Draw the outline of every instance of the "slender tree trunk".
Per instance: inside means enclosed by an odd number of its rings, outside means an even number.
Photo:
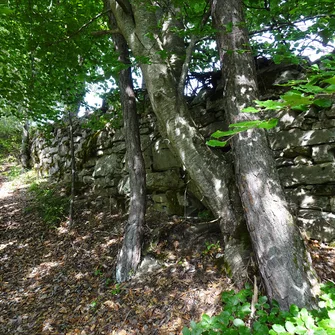
[[[141,149],[139,126],[138,117],[136,107],[136,99],[133,85],[128,48],[127,42],[121,34],[117,33],[112,35],[116,50],[119,54],[119,60],[125,67],[119,74],[119,85],[121,96],[125,134],[127,158],[130,183],[130,196],[129,213],[124,236],[123,244],[118,257],[116,269],[116,279],[119,283],[128,280],[135,273],[141,258],[142,239],[146,208],[146,177],[144,161]],[[109,22],[111,29],[115,29],[116,23],[113,14],[109,11]],[[109,4],[107,0],[104,5],[109,9]]]
[[[73,112],[70,105],[68,108],[69,130],[70,146],[71,168],[71,188],[70,201],[69,212],[68,223],[71,228],[73,224],[74,209],[75,191],[76,172],[75,153],[74,143],[73,124]]]
[[[22,140],[20,156],[21,164],[24,169],[30,169],[31,167],[31,155],[30,146],[29,127],[29,122],[30,121],[26,120],[22,130]]]
[[[313,306],[315,302],[315,289],[317,285],[317,279],[301,236],[287,205],[273,158],[268,145],[265,130],[251,130],[234,136],[232,143],[233,151],[235,155],[235,171],[237,183],[260,272],[269,297],[278,301],[281,307],[287,309],[292,303],[302,306]],[[242,0],[212,0],[212,14],[214,26],[217,30],[217,40],[223,67],[223,72],[225,83],[225,109],[230,123],[257,119],[257,116],[240,112],[245,107],[250,106],[257,95],[256,75],[243,14]]]
[[[164,39],[164,32],[160,35],[154,30],[158,25],[156,13],[147,10],[143,4],[135,2],[131,4],[127,1],[123,1],[123,7],[117,1],[109,0],[110,5],[117,22],[118,27],[126,39],[133,53],[137,57],[150,60],[141,64],[142,71],[152,106],[158,120],[162,136],[169,140],[170,146],[195,182],[204,198],[204,200],[216,217],[220,218],[220,226],[230,250],[226,254],[227,267],[239,284],[246,280],[247,275],[245,262],[250,253],[248,246],[248,236],[243,218],[234,209],[236,198],[234,192],[236,185],[227,183],[228,177],[234,174],[222,155],[215,155],[206,145],[204,139],[197,130],[179,85],[182,71],[182,64],[179,60],[181,55],[185,57],[185,47],[182,55],[179,47],[181,43],[174,42],[166,52],[173,54],[171,58],[165,59],[161,57],[162,45],[168,46]],[[241,239],[237,232],[243,232],[244,243],[237,243],[237,239]],[[156,39],[150,38],[147,33],[152,30]],[[179,38],[177,33],[174,37],[175,41]],[[172,32],[163,24],[166,28],[165,32]]]

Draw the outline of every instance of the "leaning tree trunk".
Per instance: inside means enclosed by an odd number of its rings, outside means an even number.
[[[315,302],[315,289],[317,285],[317,278],[311,264],[300,233],[288,208],[273,158],[268,145],[265,130],[250,130],[235,136],[232,141],[232,145],[235,156],[235,172],[240,195],[260,272],[269,297],[278,301],[281,307],[287,309],[292,303],[302,306],[313,306]],[[256,78],[253,59],[243,17],[242,0],[212,0],[212,14],[214,26],[217,31],[217,38],[223,69],[225,84],[225,109],[230,123],[258,119],[250,114],[240,112],[245,107],[250,106],[257,95]]]
[[[227,181],[232,172],[222,155],[217,156],[206,146],[204,138],[200,135],[194,123],[180,87],[180,81],[182,70],[182,64],[181,60],[185,54],[185,47],[181,56],[181,43],[177,43],[179,37],[178,34],[173,35],[173,29],[169,29],[168,23],[163,23],[159,34],[155,30],[158,24],[156,13],[146,10],[145,5],[133,1],[132,5],[127,1],[122,1],[122,7],[118,1],[109,0],[110,5],[117,22],[118,27],[126,39],[135,57],[145,60],[141,65],[142,70],[151,103],[159,123],[161,134],[169,140],[170,147],[176,154],[203,196],[206,203],[216,217],[220,218],[220,226],[230,248],[226,255],[226,261],[235,279],[240,285],[247,277],[245,262],[247,256],[251,255],[246,238],[243,243],[236,243],[241,236],[237,236],[237,231],[244,232],[244,238],[248,236],[243,218],[235,213],[234,186],[228,185]],[[167,59],[160,56],[165,46],[167,53],[173,56]],[[148,37],[148,31],[153,31],[155,39]],[[172,39],[176,42],[171,43]]]
[[[112,36],[116,50],[119,54],[119,61],[126,67],[119,72],[119,85],[121,96],[121,102],[123,113],[127,158],[130,182],[130,199],[128,219],[125,230],[123,244],[118,257],[116,269],[116,278],[117,282],[123,282],[129,279],[135,273],[141,258],[141,251],[143,230],[146,208],[146,176],[144,160],[142,155],[140,137],[138,117],[136,107],[136,99],[133,84],[129,56],[128,46],[126,41],[122,35],[115,32]],[[108,12],[110,28],[115,30],[116,24],[115,19],[113,14]],[[106,8],[109,9],[109,2],[105,1]]]

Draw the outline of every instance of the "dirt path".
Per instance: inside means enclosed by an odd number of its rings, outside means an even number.
[[[202,313],[212,314],[220,311],[220,291],[233,288],[230,281],[215,265],[215,257],[221,251],[214,248],[205,254],[206,242],[216,244],[219,234],[205,235],[191,242],[180,233],[182,226],[189,224],[164,221],[149,217],[147,229],[152,231],[159,226],[168,227],[168,234],[162,235],[152,247],[152,253],[147,255],[139,277],[121,286],[116,285],[113,281],[113,276],[116,256],[121,243],[122,219],[86,208],[83,201],[78,207],[75,228],[69,229],[64,224],[57,228],[50,228],[30,209],[30,203],[24,185],[18,185],[14,188],[1,176],[0,186],[0,334],[7,335],[62,334],[70,335],[117,334],[121,335],[140,334],[180,334],[184,325],[188,325],[191,319],[198,320]],[[335,250],[312,240],[310,244],[318,273],[324,279],[335,279]]]
[[[142,270],[142,276],[120,287],[113,282],[112,277],[117,252],[120,245],[120,219],[100,213],[93,213],[81,207],[80,214],[76,219],[77,226],[70,230],[64,224],[55,229],[48,228],[35,214],[30,212],[25,188],[12,189],[3,179],[0,194],[0,287],[0,334],[23,334],[27,335],[40,334],[169,334],[180,334],[184,325],[188,325],[191,319],[198,319],[203,312],[211,314],[220,310],[220,292],[230,286],[229,280],[216,269],[213,262],[214,257],[202,255],[201,250],[205,249],[205,239],[200,240],[198,245],[194,245],[187,251],[178,248],[179,242],[175,239],[159,241],[155,248],[156,256],[160,254],[161,262],[151,256],[146,256],[146,266]],[[215,237],[207,236],[206,239],[215,241]]]

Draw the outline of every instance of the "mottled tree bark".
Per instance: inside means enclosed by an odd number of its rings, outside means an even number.
[[[231,168],[222,155],[216,155],[207,146],[204,139],[199,133],[193,121],[182,91],[180,89],[180,83],[183,65],[181,59],[185,59],[185,48],[181,48],[180,36],[169,28],[171,15],[164,15],[169,22],[161,22],[163,29],[159,30],[159,13],[147,10],[144,3],[123,1],[127,3],[128,12],[117,1],[109,0],[110,5],[117,22],[117,26],[127,41],[134,56],[149,60],[140,64],[152,106],[158,120],[162,136],[168,139],[171,148],[175,153],[200,191],[206,203],[216,217],[220,218],[220,226],[230,251],[226,253],[228,270],[234,275],[236,281],[239,285],[246,280],[247,275],[245,262],[250,253],[247,241],[249,236],[245,236],[245,243],[237,243],[236,238],[239,238],[237,231],[246,231],[244,220],[235,209],[236,199],[234,195],[235,185],[227,182],[229,176],[233,174]],[[164,47],[169,57],[161,57]],[[148,37],[148,32],[152,33],[155,38]]]
[[[278,301],[281,307],[287,309],[292,303],[302,306],[313,306],[315,302],[315,290],[317,286],[317,279],[299,231],[288,208],[272,154],[269,148],[264,130],[257,129],[241,133],[233,137],[232,141],[235,163],[235,173],[247,223],[259,269],[269,297]],[[242,0],[212,0],[212,10],[213,24],[217,31],[217,39],[220,56],[223,65],[225,108],[229,123],[236,123],[240,121],[255,120],[257,116],[240,112],[243,108],[252,105],[253,100],[257,98],[257,88],[254,64],[244,20]]]
[[[131,72],[128,46],[126,41],[122,35],[115,32],[112,36],[116,50],[119,54],[119,61],[126,66],[120,71],[118,79],[121,96],[125,134],[127,158],[130,181],[130,201],[128,218],[125,229],[123,244],[118,257],[116,269],[116,279],[119,283],[128,280],[135,273],[141,258],[142,239],[146,208],[146,177],[144,161],[142,154],[141,147],[138,117],[136,107],[136,101]],[[111,29],[115,29],[116,23],[113,13],[109,11],[109,22]],[[105,0],[105,5],[108,10],[109,2]]]

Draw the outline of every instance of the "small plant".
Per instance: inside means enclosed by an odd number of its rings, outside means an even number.
[[[311,334],[318,335],[335,335],[335,287],[333,283],[328,283],[322,287],[324,294],[320,295],[319,309],[310,311],[304,308],[300,309],[293,304],[288,311],[284,311],[280,310],[278,303],[273,301],[271,305],[267,302],[267,297],[263,296],[259,297],[256,304],[252,305],[253,292],[249,286],[237,293],[231,291],[222,293],[223,311],[218,315],[211,317],[205,314],[202,316],[202,320],[198,323],[191,321],[190,328],[184,327],[183,331],[183,335],[206,335],[219,334],[244,335],[248,334],[267,335],[288,334],[307,335]]]
[[[9,170],[4,173],[9,180],[13,180],[20,176],[23,172],[22,168],[20,166],[14,165],[16,166],[11,166]]]
[[[218,241],[215,243],[211,243],[206,241],[205,244],[205,249],[202,253],[202,255],[206,256],[207,255],[211,255],[215,253],[218,253],[221,249],[220,245],[220,241]]]
[[[51,227],[55,227],[59,225],[61,221],[65,219],[68,210],[69,202],[68,197],[61,196],[57,190],[57,188],[45,182],[35,182],[30,185],[29,190],[28,189],[31,199],[31,205],[26,208],[26,211],[36,211],[46,224]]]
[[[94,272],[94,276],[99,276],[100,278],[103,274],[101,269],[97,268]]]
[[[111,294],[114,295],[118,295],[121,291],[122,289],[121,284],[117,283],[117,285],[116,283],[114,287],[111,291]]]

